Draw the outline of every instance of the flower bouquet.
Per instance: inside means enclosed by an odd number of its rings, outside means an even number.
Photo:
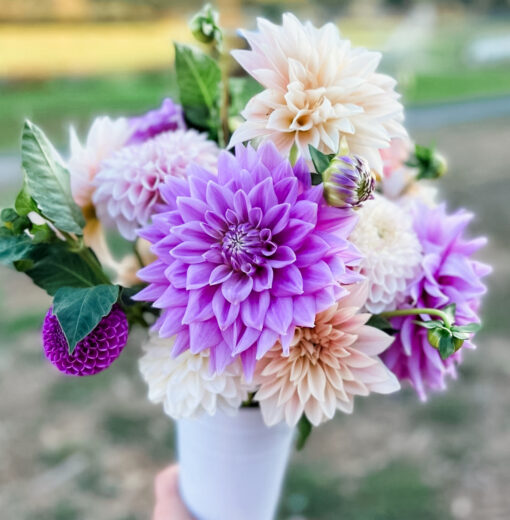
[[[351,414],[356,396],[399,391],[401,382],[412,386],[422,401],[430,391],[443,390],[480,325],[478,312],[489,267],[471,258],[485,240],[465,238],[465,230],[472,216],[464,211],[449,213],[432,183],[446,171],[445,160],[432,149],[413,144],[403,126],[403,109],[392,78],[377,72],[380,54],[351,46],[331,23],[319,28],[285,13],[281,26],[259,18],[257,32],[240,32],[250,48],[227,53],[217,14],[208,5],[190,23],[201,48],[175,44],[175,62],[180,104],[166,98],[161,107],[140,116],[95,119],[84,142],[71,130],[69,159],[63,160],[39,128],[27,120],[22,135],[23,186],[12,207],[1,211],[0,260],[25,274],[54,298],[41,330],[45,355],[64,375],[89,376],[108,368],[123,351],[133,325],[149,329],[139,366],[153,402],[163,404],[165,413],[177,421],[181,493],[192,514],[202,520],[267,520],[273,517],[293,438],[301,448],[313,427],[333,418],[337,410]],[[131,252],[117,259],[108,244],[112,237],[128,245]]]

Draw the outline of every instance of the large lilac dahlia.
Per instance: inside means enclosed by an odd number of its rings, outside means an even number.
[[[407,303],[400,307],[426,307],[440,309],[450,304],[456,304],[456,325],[463,325],[479,321],[478,312],[482,295],[486,292],[486,288],[480,279],[490,273],[490,267],[470,257],[485,244],[485,238],[467,239],[462,236],[473,215],[463,210],[448,216],[444,204],[432,208],[423,204],[417,204],[414,209],[414,228],[423,248],[422,275],[410,288]],[[417,392],[421,400],[426,400],[428,390],[436,391],[446,389],[446,377],[456,377],[456,366],[461,360],[461,352],[459,351],[445,360],[441,359],[439,351],[431,346],[427,338],[427,330],[414,323],[416,317],[411,316],[403,318],[395,318],[391,321],[395,329],[399,330],[394,342],[382,355],[383,360],[390,370],[401,380],[409,380]],[[463,344],[468,348],[475,348],[469,340]]]
[[[299,161],[294,167],[278,153],[273,144],[267,142],[256,151],[250,147],[237,146],[235,157],[226,151],[219,156],[217,176],[196,165],[189,167],[187,178],[167,178],[160,190],[167,210],[153,217],[153,222],[140,233],[153,244],[152,250],[159,258],[139,273],[140,278],[150,284],[135,297],[152,302],[163,311],[155,326],[162,338],[176,335],[173,356],[189,348],[194,354],[210,347],[212,369],[220,371],[240,355],[247,376],[251,377],[256,359],[264,355],[280,337],[284,350],[288,350],[296,326],[312,327],[317,313],[326,309],[345,293],[339,283],[351,283],[359,278],[348,268],[358,263],[359,253],[346,239],[357,220],[352,210],[329,207],[324,201],[322,185],[311,187],[309,172],[304,161]]]

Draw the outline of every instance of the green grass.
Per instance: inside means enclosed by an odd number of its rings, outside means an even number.
[[[27,83],[7,82],[1,86],[0,91],[0,149],[13,151],[18,148],[24,118],[29,118],[44,129],[55,144],[60,146],[67,143],[68,127],[72,123],[83,133],[94,116],[99,114],[118,115],[136,114],[159,105],[162,98],[175,93],[175,76],[170,72],[131,74],[80,79],[67,78]]]
[[[474,98],[504,95],[510,94],[510,66],[478,69],[469,69],[439,72],[435,73],[419,73],[404,93],[405,101],[410,104],[419,104],[435,102],[458,101]]]
[[[294,517],[317,518],[324,520],[369,520],[445,520],[449,518],[443,503],[440,491],[422,480],[420,467],[403,460],[393,462],[389,466],[371,473],[362,479],[353,491],[351,482],[343,482],[338,478],[334,478],[315,468],[300,466],[293,466],[289,473],[279,518],[282,520]]]

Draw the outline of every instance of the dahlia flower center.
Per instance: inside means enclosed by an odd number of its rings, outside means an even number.
[[[234,270],[252,274],[257,266],[264,264],[264,257],[272,255],[277,250],[277,245],[271,241],[272,235],[271,231],[267,228],[259,229],[248,223],[230,224],[221,240],[221,252],[224,259]]]
[[[310,129],[318,122],[327,119],[320,108],[330,106],[329,100],[325,99],[325,88],[305,88],[301,82],[294,82],[289,84],[285,98],[289,112],[289,116],[288,127],[292,130],[299,131],[305,131]]]

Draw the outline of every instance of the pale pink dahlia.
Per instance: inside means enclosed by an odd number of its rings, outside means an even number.
[[[371,392],[390,393],[400,389],[398,381],[378,357],[392,342],[393,338],[380,330],[366,325],[370,315],[359,313],[367,298],[368,290],[366,283],[351,286],[350,292],[327,310],[317,315],[314,328],[297,327],[288,357],[284,354],[278,342],[257,364],[253,383],[260,386],[254,398],[259,401],[264,421],[270,426],[284,420],[291,426],[296,424],[303,413],[314,426],[334,417],[335,410],[352,413],[355,395],[367,395]]]
[[[94,188],[93,182],[102,161],[124,146],[130,137],[132,132],[127,119],[119,118],[114,120],[107,117],[98,117],[93,122],[88,133],[85,144],[81,144],[73,127],[70,132],[70,141],[71,155],[68,161],[68,165],[72,195],[76,203],[81,207],[86,207],[90,205]]]
[[[330,306],[347,291],[339,285],[360,279],[349,268],[359,262],[359,253],[346,239],[357,221],[353,209],[328,207],[324,199],[322,185],[312,186],[310,174],[303,159],[293,167],[270,142],[256,150],[238,145],[235,156],[223,151],[219,158],[217,176],[196,165],[188,169],[188,178],[169,177],[160,189],[167,209],[154,216],[151,224],[139,234],[153,244],[152,250],[159,259],[139,272],[140,278],[150,284],[135,299],[154,302],[153,306],[162,310],[155,327],[162,338],[176,335],[173,352],[175,356],[188,349],[195,354],[209,347],[212,368],[220,372],[240,355],[248,378],[252,375],[255,363],[280,339],[287,353],[297,326],[313,326],[316,314]]]
[[[364,157],[373,169],[382,172],[382,163],[379,150],[388,146],[392,137],[405,136],[406,132],[401,123],[403,119],[403,108],[395,91],[396,81],[390,77],[376,72],[382,55],[360,48],[352,49],[349,41],[341,38],[337,29],[332,23],[316,29],[311,23],[303,24],[291,14],[284,14],[282,26],[277,26],[264,19],[258,19],[258,32],[242,32],[252,49],[233,51],[234,57],[248,73],[256,79],[265,89],[250,100],[242,114],[246,121],[233,134],[231,145],[255,138],[270,140],[284,153],[288,153],[295,143],[304,157],[309,158],[308,145],[312,145],[325,153],[338,153],[342,135],[346,138],[351,153]]]
[[[207,140],[205,135],[192,130],[178,130],[164,133],[144,143],[125,147],[103,162],[94,182],[96,189],[93,200],[99,219],[108,226],[117,228],[121,235],[130,241],[137,237],[137,230],[148,223],[158,204],[161,200],[159,188],[167,177],[184,177],[188,166],[194,163],[211,170],[215,168],[219,151],[215,143]]]

